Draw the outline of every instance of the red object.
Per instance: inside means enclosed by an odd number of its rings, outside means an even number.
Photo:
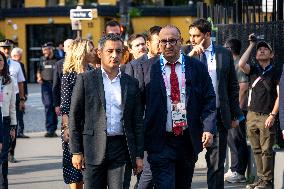
[[[175,68],[176,63],[172,64],[170,64],[171,68],[170,80],[171,90],[171,99],[173,104],[176,104],[180,102],[180,94],[178,78],[176,73]]]
[[[180,92],[178,78],[176,73],[175,68],[176,63],[172,64],[170,64],[171,68],[170,80],[171,90],[171,99],[173,104],[176,104],[180,102]],[[173,132],[175,136],[181,135],[183,130],[182,126],[176,125],[176,126],[172,128]]]

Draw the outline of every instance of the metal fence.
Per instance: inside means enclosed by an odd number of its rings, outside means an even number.
[[[224,24],[216,25],[218,29],[216,36],[216,43],[222,45],[230,38],[236,38],[242,41],[242,54],[247,47],[248,47],[249,43],[248,38],[249,34],[254,33],[255,33],[259,41],[260,40],[264,40],[270,43],[275,53],[275,56],[273,60],[276,65],[282,65],[284,62],[284,42],[283,44],[284,38],[284,21],[277,21],[273,22],[254,23],[242,24]]]

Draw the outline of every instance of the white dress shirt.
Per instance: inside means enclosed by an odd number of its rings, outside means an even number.
[[[122,103],[121,86],[120,82],[121,72],[119,71],[118,75],[112,80],[110,80],[107,74],[103,68],[100,69],[102,69],[102,73],[104,89],[106,103],[106,107],[107,127],[107,135],[110,136],[123,135],[123,130],[121,121],[122,117]]]
[[[8,60],[9,66],[9,70],[10,74],[13,78],[14,84],[15,94],[19,93],[18,83],[22,82],[26,81],[25,80],[22,69],[20,63],[14,60],[10,59]]]
[[[172,104],[170,96],[170,91],[171,87],[170,84],[170,80],[171,66],[169,65],[167,60],[163,57],[163,61],[165,65],[165,70],[167,81],[168,88],[169,92],[167,95],[167,114],[166,131],[168,132],[172,132],[172,127],[173,123],[172,118]],[[176,74],[177,74],[179,85],[179,89],[181,93],[182,91],[182,64],[181,66],[182,60],[182,56],[180,55],[179,59],[176,61],[178,62],[175,67]],[[186,99],[181,99],[181,101],[185,102],[185,100]],[[183,97],[185,98],[185,96]]]
[[[216,107],[218,108],[220,107],[220,103],[219,99],[218,90],[217,71],[216,54],[215,49],[213,49],[213,47],[212,40],[210,45],[206,50],[205,48],[205,53],[207,61],[208,71],[211,78],[214,89],[216,96]]]

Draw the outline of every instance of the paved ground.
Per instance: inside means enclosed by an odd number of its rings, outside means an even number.
[[[45,138],[43,137],[45,129],[44,126],[44,110],[41,102],[40,87],[36,84],[29,84],[29,98],[26,104],[26,113],[24,118],[25,124],[25,132],[32,138],[28,139],[18,139],[16,150],[16,157],[19,161],[18,163],[10,164],[9,174],[10,189],[68,189],[68,186],[64,184],[62,176],[61,163],[62,155],[60,138]],[[194,173],[192,188],[205,189],[207,188],[206,179],[206,164],[204,158],[204,154],[200,154],[200,158],[196,165],[195,174]],[[245,188],[243,184],[227,184],[226,182],[225,188],[229,189],[240,189]],[[133,178],[131,184],[132,189],[135,182],[135,178]]]

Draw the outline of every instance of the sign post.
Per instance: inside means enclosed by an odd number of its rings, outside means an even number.
[[[82,9],[81,6],[77,6],[76,9],[70,9],[70,15],[72,30],[76,30],[77,32],[77,38],[82,38],[82,31],[81,20],[92,20],[92,19],[97,17],[97,9]]]

